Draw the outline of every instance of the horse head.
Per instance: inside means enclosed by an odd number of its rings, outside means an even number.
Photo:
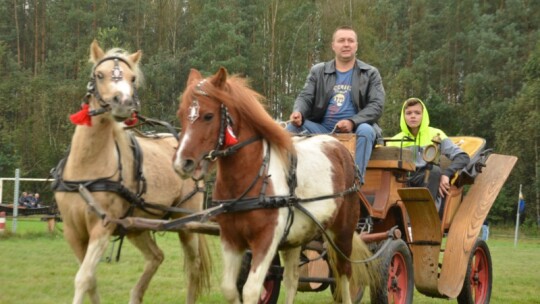
[[[123,121],[131,117],[134,113],[138,111],[140,106],[137,94],[137,88],[142,81],[142,75],[138,67],[142,54],[140,50],[134,53],[130,54],[120,48],[112,49],[106,52],[103,51],[95,39],[90,47],[90,61],[94,64],[92,70],[91,79],[88,85],[88,96],[91,97],[89,103],[90,103],[91,115],[97,115],[109,112],[116,121]]]
[[[273,144],[283,152],[281,156],[286,158],[286,154],[293,149],[291,139],[288,133],[277,124],[266,111],[263,105],[264,98],[259,94],[250,88],[246,79],[235,75],[229,76],[225,68],[220,68],[215,75],[205,79],[197,70],[191,70],[187,83],[187,87],[182,96],[177,114],[182,124],[182,133],[180,137],[178,149],[173,161],[175,170],[182,178],[201,178],[206,174],[211,163],[217,159],[231,159],[227,156],[235,157],[240,152],[253,149],[252,143],[264,139]]]
[[[227,98],[227,71],[222,67],[215,75],[207,79],[203,78],[199,71],[192,69],[188,77],[186,89],[182,95],[180,105],[177,114],[182,124],[182,132],[179,139],[179,146],[173,161],[176,172],[183,178],[202,178],[207,172],[211,162],[216,159],[211,154],[225,146],[225,135],[233,136],[226,132],[232,132],[233,118],[223,103],[223,98]]]

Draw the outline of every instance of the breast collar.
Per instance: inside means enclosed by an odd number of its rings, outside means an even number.
[[[111,176],[98,178],[91,180],[63,180],[63,173],[69,154],[70,149],[68,149],[67,155],[60,161],[52,173],[54,180],[52,186],[52,190],[56,192],[78,192],[81,184],[91,192],[112,192],[116,193],[129,202],[131,206],[125,216],[130,214],[134,206],[144,208],[145,204],[144,200],[142,196],[146,191],[146,180],[143,174],[142,170],[143,154],[140,146],[134,136],[130,133],[130,138],[132,145],[132,150],[134,157],[134,176],[137,186],[136,193],[132,191],[123,185],[122,169],[121,154],[117,143],[115,142],[116,149],[119,155],[117,171]],[[117,181],[110,179],[118,172],[119,177]]]

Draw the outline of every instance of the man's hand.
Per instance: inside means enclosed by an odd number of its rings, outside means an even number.
[[[340,133],[352,133],[354,125],[353,122],[347,119],[339,121],[336,125],[336,131]]]
[[[290,121],[293,125],[297,127],[301,127],[302,125],[302,114],[299,112],[293,112],[290,116]]]
[[[439,193],[441,197],[444,197],[449,194],[450,186],[450,180],[448,176],[444,175],[442,175],[440,181],[439,189]]]

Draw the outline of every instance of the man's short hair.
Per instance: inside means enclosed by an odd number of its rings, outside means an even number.
[[[332,36],[332,41],[334,41],[336,32],[340,30],[350,30],[354,32],[356,37],[357,37],[357,33],[356,32],[353,28],[353,27],[347,25],[343,25],[338,27],[337,27],[333,33]]]

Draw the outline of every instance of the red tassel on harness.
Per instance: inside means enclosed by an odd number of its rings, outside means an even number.
[[[132,117],[125,120],[124,123],[127,126],[131,126],[135,125],[138,121],[137,115],[134,111],[134,113],[132,113]]]
[[[228,125],[225,132],[225,141],[224,146],[226,147],[234,145],[238,143],[238,141],[230,125]]]
[[[85,103],[85,104],[82,105],[82,109],[78,112],[71,115],[70,114],[70,119],[73,124],[78,125],[83,125],[92,126],[91,116],[89,114],[89,105]]]

